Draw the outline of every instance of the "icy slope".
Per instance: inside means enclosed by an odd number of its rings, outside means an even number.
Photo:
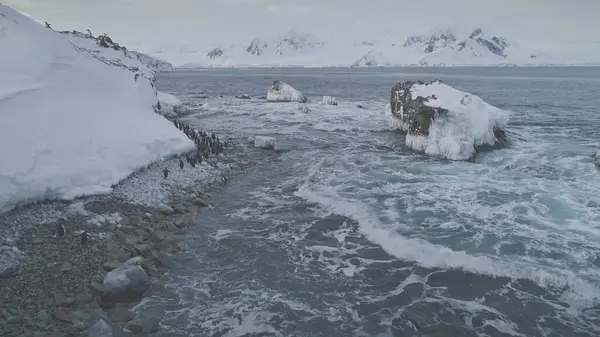
[[[477,149],[485,146],[493,147],[503,143],[505,139],[498,139],[499,136],[505,137],[503,133],[510,117],[508,112],[497,108],[487,103],[479,97],[456,89],[438,80],[430,83],[410,82],[394,87],[392,91],[391,104],[385,109],[392,126],[406,132],[406,146],[416,151],[423,152],[428,155],[439,156],[452,160],[466,160],[472,158],[475,154]],[[410,90],[407,96],[406,90]]]
[[[173,66],[169,63],[135,51],[130,51],[124,46],[122,46],[115,42],[108,35],[93,36],[91,32],[84,33],[75,31],[60,31],[64,36],[76,46],[84,50],[103,62],[113,65],[126,67],[132,71],[141,71],[147,78],[152,78],[155,72],[171,70]]]
[[[46,198],[67,198],[110,191],[112,185],[125,178],[134,171],[166,156],[192,149],[194,144],[167,120],[154,112],[157,99],[150,72],[141,64],[116,65],[119,61],[104,50],[95,53],[92,48],[86,49],[64,35],[42,26],[8,7],[0,5],[0,106],[0,210],[5,210],[19,203]],[[141,70],[137,73],[131,72],[129,65]]]

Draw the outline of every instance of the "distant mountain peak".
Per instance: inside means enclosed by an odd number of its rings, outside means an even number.
[[[454,33],[451,29],[445,28],[447,29],[441,29],[435,30],[423,35],[413,35],[408,37],[402,45],[402,47],[409,47],[415,45],[421,45],[425,53],[431,53],[439,49],[444,48],[451,44],[455,43],[457,39]]]

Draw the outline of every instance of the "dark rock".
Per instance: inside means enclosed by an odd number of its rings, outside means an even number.
[[[75,299],[75,303],[79,304],[83,304],[91,302],[93,298],[91,294],[87,293],[84,293],[77,295]]]
[[[12,276],[18,271],[19,265],[18,263],[14,262],[12,262],[5,266],[0,266],[0,279],[4,278],[8,278]]]
[[[60,271],[65,272],[70,271],[72,268],[72,264],[68,262],[64,262],[59,269]]]
[[[135,250],[144,256],[148,256],[150,252],[151,248],[148,244],[138,244],[134,245]]]
[[[54,298],[54,302],[56,305],[71,304],[69,303],[69,299],[63,294],[59,292],[56,292]],[[72,299],[70,302],[72,303]]]
[[[220,57],[224,54],[222,49],[220,48],[215,48],[207,54],[208,58],[212,60],[213,60]]]
[[[38,312],[36,318],[40,321],[48,323],[51,323],[53,320],[52,316],[45,310],[42,310]]]
[[[200,197],[199,197],[194,200],[194,202],[195,204],[202,207],[206,207],[209,206],[209,202],[208,202],[204,199]]]
[[[66,311],[62,308],[57,308],[53,316],[55,320],[67,323],[69,323],[71,322],[71,318],[68,312]]]
[[[157,332],[159,328],[159,321],[154,317],[149,317],[141,321],[132,323],[127,326],[127,327],[132,333],[137,334],[151,334]]]
[[[125,322],[129,321],[133,319],[134,315],[130,310],[124,307],[116,307],[107,311],[108,316],[114,321],[117,322]]]

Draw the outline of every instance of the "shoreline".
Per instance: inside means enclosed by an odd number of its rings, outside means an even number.
[[[169,268],[174,255],[181,251],[178,243],[189,228],[195,225],[194,217],[208,207],[212,207],[212,192],[224,187],[227,178],[243,171],[250,164],[245,148],[231,145],[224,154],[209,157],[203,164],[191,167],[187,162],[182,170],[179,166],[181,159],[185,161],[185,155],[154,163],[147,168],[134,173],[116,186],[110,194],[80,198],[70,201],[46,201],[19,207],[5,213],[0,221],[0,234],[5,234],[0,242],[0,310],[0,336],[145,336],[159,332],[160,312],[136,318],[133,308],[143,302],[146,297],[165,290],[159,278]],[[120,298],[107,300],[103,288],[109,272],[123,266],[131,258],[130,264],[139,265],[147,275],[151,285],[141,297],[125,301]],[[65,226],[66,235],[58,237],[59,225]],[[163,177],[164,167],[171,171],[168,178]],[[82,243],[83,231],[88,234],[88,242]]]

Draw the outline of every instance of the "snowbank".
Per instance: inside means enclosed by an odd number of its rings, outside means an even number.
[[[0,5],[0,75],[0,200],[0,211],[22,202],[50,198],[66,199],[84,195],[109,192],[112,185],[152,162],[172,154],[185,152],[194,148],[193,142],[164,118],[153,111],[158,99],[149,73],[140,61],[136,66],[139,70],[136,74],[128,66],[119,66],[120,59],[113,58],[109,48],[98,49],[90,45],[86,49],[64,35],[40,25],[10,8]]]
[[[159,92],[158,91],[157,96],[160,103],[160,111],[159,111],[162,115],[167,117],[180,115],[185,112],[185,109],[182,102],[178,98],[173,95],[167,93]]]
[[[267,101],[272,102],[289,102],[296,101],[302,103],[309,101],[302,93],[288,84],[280,81],[274,81],[272,86],[269,89],[267,95]]]
[[[509,118],[508,112],[497,108],[487,103],[477,96],[458,90],[439,81],[435,81],[426,84],[422,82],[408,82],[394,86],[391,93],[390,105],[387,110],[394,126],[406,132],[406,146],[414,150],[423,152],[429,155],[441,156],[452,160],[465,160],[473,157],[478,149],[485,146],[492,147],[503,144],[504,140],[504,130]]]

